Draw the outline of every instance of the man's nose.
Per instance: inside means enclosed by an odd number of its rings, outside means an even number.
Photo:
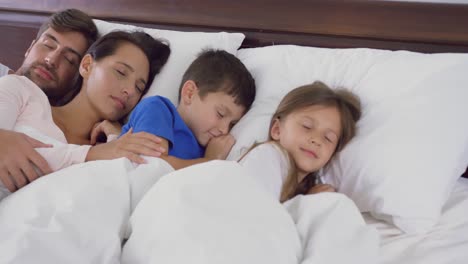
[[[57,65],[59,58],[59,53],[57,50],[49,53],[48,53],[45,59],[45,61],[47,65],[55,68]]]

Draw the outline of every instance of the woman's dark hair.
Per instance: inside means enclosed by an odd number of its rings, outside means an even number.
[[[130,32],[122,31],[114,31],[103,36],[91,45],[91,46],[86,53],[91,55],[95,61],[99,61],[101,59],[114,54],[118,47],[125,42],[133,44],[141,49],[148,59],[150,67],[149,71],[148,80],[143,95],[146,93],[151,85],[155,75],[159,73],[169,58],[170,52],[170,47],[166,42],[155,39],[145,32],[139,31]]]

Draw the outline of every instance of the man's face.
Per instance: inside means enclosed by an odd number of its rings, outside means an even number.
[[[26,52],[24,61],[17,74],[23,75],[27,77],[39,86],[47,95],[52,102],[62,98],[72,87],[72,82],[75,76],[78,72],[78,67],[82,57],[88,47],[85,37],[80,32],[58,32],[49,27],[41,36],[40,38],[34,41]]]

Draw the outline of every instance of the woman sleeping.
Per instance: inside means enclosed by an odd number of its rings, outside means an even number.
[[[106,120],[114,123],[126,116],[134,107],[148,89],[154,76],[158,73],[166,62],[170,52],[169,46],[155,39],[145,33],[116,31],[103,36],[90,47],[80,64],[81,88],[77,96],[64,106],[51,108],[47,97],[42,90],[26,77],[11,75],[0,78],[0,129],[11,130],[22,132],[34,138],[53,145],[51,148],[38,148],[38,152],[46,159],[53,171],[75,164],[91,160],[110,159],[125,157],[138,163],[144,162],[138,155],[156,156],[161,152],[157,138],[149,134],[141,133],[132,134],[131,131],[117,140],[96,146],[91,146],[91,133],[96,124]],[[0,199],[2,199],[18,186],[23,186],[28,183],[26,178],[8,177],[0,185]]]

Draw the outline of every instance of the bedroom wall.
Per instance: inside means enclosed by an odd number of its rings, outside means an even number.
[[[0,0],[0,35],[9,37],[0,45],[0,61],[9,64],[14,68],[18,66],[26,49],[35,35],[35,30],[45,18],[53,12],[70,7],[79,8],[95,17],[117,21],[123,21],[156,27],[167,27],[182,30],[217,30],[240,31],[247,33],[250,39],[257,39],[253,42],[246,42],[246,46],[253,46],[289,43],[327,47],[363,47],[416,50],[424,52],[468,51],[468,5],[454,4],[433,4],[414,2],[391,1],[333,0],[297,0],[293,1],[275,0],[266,1],[256,0],[223,1],[215,0],[203,0],[199,1],[181,0],[164,1],[160,0],[32,0]],[[431,43],[442,44],[437,47]]]

